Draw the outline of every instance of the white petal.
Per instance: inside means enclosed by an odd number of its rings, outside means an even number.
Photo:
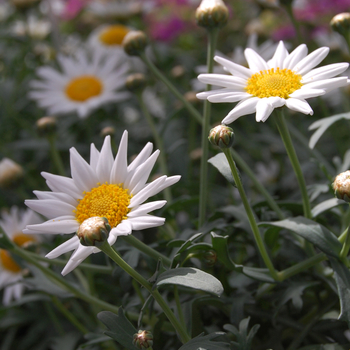
[[[116,228],[114,228],[110,231],[110,235],[112,235],[115,237],[121,236],[125,236],[131,234],[132,230],[132,227],[129,221],[129,219],[125,219],[127,220],[123,220]]]
[[[320,96],[326,93],[326,91],[321,89],[309,89],[307,84],[300,89],[295,91],[291,94],[289,95],[291,99],[292,98],[304,99]]]
[[[65,193],[58,192],[40,191],[33,191],[33,192],[37,197],[37,198],[41,200],[44,199],[52,199],[59,200],[63,202],[65,202],[73,206],[76,206],[78,203],[76,199]]]
[[[216,56],[215,55],[214,60],[223,66],[233,75],[244,78],[246,79],[251,77],[252,75],[253,74],[251,70],[245,67],[235,63],[222,57]]]
[[[56,217],[58,216],[69,215],[73,214],[73,210],[75,210],[75,207],[67,203],[62,202],[57,200],[49,199],[45,199],[47,200],[27,200],[26,199],[25,204],[33,210],[51,219]]]
[[[209,101],[213,103],[224,103],[231,102],[229,103],[237,102],[250,96],[251,95],[245,92],[224,92],[226,93],[216,94],[212,96],[208,96],[208,101]]]
[[[320,89],[324,90],[328,92],[337,88],[342,87],[348,85],[348,78],[346,77],[334,77],[336,78],[332,78],[318,81],[306,84],[305,87],[309,88],[310,89]]]
[[[265,122],[271,114],[274,109],[272,105],[267,102],[267,99],[264,98],[259,100],[256,106],[256,121],[259,122],[261,121]]]
[[[115,159],[115,160],[111,171],[109,183],[114,184],[124,183],[127,176],[127,148],[128,136],[128,132],[125,130],[122,136],[119,146],[118,152]]]
[[[94,144],[91,144],[90,149],[90,165],[94,170],[97,174],[97,166],[100,154],[100,153],[97,149]]]
[[[72,255],[70,259],[75,261],[80,260],[80,261],[85,259],[95,251],[99,251],[101,250],[93,246],[84,246],[80,244],[79,245],[77,249]]]
[[[162,226],[164,224],[165,220],[165,219],[160,217],[148,215],[144,216],[142,216],[134,218],[127,220],[131,223],[133,230],[141,230],[149,228],[154,227]]]
[[[70,259],[62,271],[61,274],[64,276],[71,272],[72,271],[78,266],[80,265],[80,263],[85,259],[78,260],[74,260]]]
[[[245,49],[244,54],[248,63],[249,67],[253,74],[261,71],[268,70],[269,68],[265,60],[257,53],[253,50],[249,48]]]
[[[329,48],[327,47],[323,47],[314,51],[307,56],[296,64],[292,69],[294,72],[298,74],[303,75],[310,71],[310,70],[316,66],[327,56],[329,52]]]
[[[79,223],[75,220],[50,220],[52,221],[48,221],[41,224],[31,225],[27,225],[27,229],[31,231],[36,231],[36,233],[60,234],[68,234],[73,233],[77,231],[79,227]]]
[[[278,68],[282,67],[284,61],[288,56],[288,52],[284,45],[283,41],[280,41],[278,45],[274,55],[270,61],[268,61],[268,64],[269,68]]]
[[[221,74],[201,74],[198,76],[198,80],[203,83],[220,86],[228,88],[233,89],[236,91],[243,91],[247,84],[247,79],[245,79],[238,77],[229,75]]]
[[[79,239],[75,234],[73,237],[68,240],[57,247],[45,256],[48,257],[46,258],[52,259],[56,258],[61,255],[70,251],[77,249],[80,244]]]
[[[304,100],[294,98],[290,98],[286,100],[286,106],[292,110],[300,112],[304,114],[308,114],[313,115],[313,111],[308,103]]]
[[[52,191],[59,192],[67,193],[68,194],[75,198],[81,198],[81,192],[77,187],[74,182],[74,180],[70,178],[58,175],[50,174],[51,173],[42,172],[41,174],[47,181],[48,185]]]
[[[307,56],[308,49],[306,45],[305,44],[301,44],[289,54],[284,61],[283,64],[282,68],[284,69],[284,68],[288,69],[293,70],[294,66],[301,60]]]
[[[156,201],[144,204],[141,205],[135,208],[134,208],[127,214],[128,218],[134,218],[132,217],[142,216],[149,213],[150,212],[161,208],[168,202],[164,200],[159,200],[161,201]]]
[[[167,177],[164,183],[160,184],[159,187],[155,188],[150,196],[156,195],[157,194],[166,188],[171,186],[176,183],[181,179],[181,176],[179,175],[174,175],[176,176]]]
[[[236,105],[234,109],[231,110],[228,114],[222,121],[223,124],[229,124],[240,117],[244,115],[250,114],[255,112],[257,104],[260,99],[257,97],[251,97],[253,98],[248,98],[244,100],[243,100]]]
[[[317,68],[310,71],[306,74],[303,77],[301,81],[304,84],[320,80],[331,78],[343,72],[348,68],[349,64],[350,63],[335,63],[337,64],[332,64]]]
[[[111,171],[113,164],[114,161],[111,147],[111,143],[110,136],[106,136],[102,147],[96,170],[99,181],[102,184],[106,182],[109,182],[110,178]]]

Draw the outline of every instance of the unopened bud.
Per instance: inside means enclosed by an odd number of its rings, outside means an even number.
[[[126,85],[127,89],[133,92],[141,91],[145,88],[146,84],[146,79],[143,73],[135,73],[130,75],[129,75],[126,80]]]
[[[52,134],[56,132],[57,126],[56,118],[52,116],[47,116],[39,119],[36,123],[37,130],[40,136],[44,136]]]
[[[147,349],[153,346],[153,336],[151,332],[149,331],[143,330],[139,330],[137,334],[136,332],[133,337],[133,344],[140,349]]]
[[[215,250],[208,250],[203,254],[203,258],[205,262],[208,266],[212,266],[216,263],[217,259],[217,254]]]
[[[335,196],[339,199],[341,199],[349,203],[350,203],[350,172],[348,169],[348,171],[341,173],[337,175],[332,185],[334,190]]]
[[[350,13],[346,12],[347,13],[342,13],[338,14],[331,19],[330,25],[334,31],[335,31],[346,37],[349,35],[350,27]]]
[[[0,188],[6,188],[10,189],[17,185],[19,180],[23,178],[24,172],[22,167],[18,164],[8,158],[3,158],[0,162]]]
[[[222,0],[203,0],[199,6],[196,11],[195,17],[198,25],[206,28],[223,27],[227,22],[229,14],[228,10],[226,6]]]
[[[131,56],[138,56],[142,53],[143,53],[145,49],[148,44],[148,38],[146,35],[143,31],[129,31],[125,36],[122,43],[123,48],[126,53]]]
[[[195,104],[200,102],[200,100],[196,97],[197,93],[194,91],[189,91],[184,94],[184,96],[185,100],[192,104]]]
[[[233,145],[234,139],[234,134],[233,129],[225,125],[221,124],[210,130],[209,136],[208,138],[211,143],[212,144],[222,149],[223,148],[229,148]]]
[[[107,136],[114,136],[115,132],[115,128],[111,126],[106,126],[108,127],[105,127],[101,130],[100,135],[103,139],[104,138]]]
[[[92,217],[85,220],[79,227],[77,234],[81,244],[85,246],[99,246],[108,239],[108,236],[111,229],[107,219],[104,217]]]

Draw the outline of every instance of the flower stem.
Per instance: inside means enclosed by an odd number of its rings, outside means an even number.
[[[170,81],[161,73],[158,69],[148,58],[143,52],[140,56],[140,57],[143,61],[157,78],[161,80],[176,97],[181,101],[192,116],[198,123],[202,124],[202,117],[200,113],[190,104]]]
[[[143,277],[122,259],[109,244],[106,240],[99,248],[101,250],[115,262],[119,266],[126,272],[146,289],[148,290],[153,297],[158,303],[169,320],[175,329],[178,333],[181,340],[184,343],[190,340],[190,338],[182,324],[178,321],[174,314],[160,294],[157,289],[153,289],[153,286]]]
[[[285,216],[280,208],[274,199],[265,188],[261,183],[249,166],[238,153],[233,149],[231,149],[231,153],[235,162],[236,162],[249,177],[253,182],[256,187],[265,198],[267,202],[270,206],[276,213],[280,220],[284,219],[286,217]]]
[[[165,266],[170,267],[171,263],[171,260],[165,256],[149,246],[145,244],[132,235],[127,235],[129,236],[122,236],[121,238],[129,244],[136,248],[147,255],[155,259],[155,260],[159,260],[160,259]]]
[[[273,278],[278,281],[279,280],[279,276],[273,265],[267,252],[264,244],[252,210],[250,206],[243,187],[235,162],[234,162],[231,154],[230,149],[222,149],[227,159],[236,185],[243,203],[245,210],[247,214],[250,225],[259,251],[266,266],[269,270]]]
[[[200,176],[199,210],[198,227],[201,227],[204,223],[206,215],[207,200],[208,192],[208,151],[209,147],[208,136],[209,133],[210,121],[211,104],[207,99],[204,102],[203,116],[202,133],[201,145],[202,151],[201,159]],[[207,61],[207,72],[212,74],[213,68],[213,61],[218,33],[219,28],[213,28],[208,31],[208,38]],[[207,85],[206,88],[207,91],[211,90],[211,85]]]
[[[339,258],[344,262],[347,267],[349,263],[347,259],[346,258],[349,252],[350,246],[350,226],[349,226],[346,232],[346,235],[345,240],[343,244],[343,246],[339,255]]]
[[[301,191],[303,203],[304,217],[311,219],[312,217],[309,199],[308,196],[304,177],[301,169],[300,164],[293,145],[283,113],[280,109],[275,109],[276,113],[275,119],[280,134],[291,162],[293,168],[296,175],[299,186]]]
[[[161,172],[164,174],[169,175],[166,159],[165,155],[166,155],[164,147],[163,142],[159,134],[157,129],[153,118],[149,112],[145,104],[141,93],[136,93],[136,96],[138,100],[141,109],[147,121],[152,133],[156,146],[160,151],[159,159]],[[172,196],[171,192],[170,187],[168,187],[164,189],[165,200],[166,199],[168,203],[172,203]]]
[[[55,165],[56,169],[60,175],[65,176],[65,171],[63,163],[59,153],[56,146],[56,136],[54,135],[48,135],[47,137],[50,147],[50,151],[52,160],[54,165]]]

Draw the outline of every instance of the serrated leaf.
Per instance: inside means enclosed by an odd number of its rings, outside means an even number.
[[[326,211],[340,205],[345,204],[346,204],[344,201],[336,198],[333,198],[329,199],[320,203],[313,208],[311,212],[313,218]]]
[[[195,268],[178,268],[176,269],[172,269],[162,273],[158,278],[156,285],[157,287],[169,284],[174,285],[178,285],[194,289],[199,290],[220,296],[223,291],[223,287],[221,283],[218,279],[211,275],[205,272]]]
[[[208,335],[204,336],[201,334],[198,336],[192,339],[179,348],[179,350],[197,350],[201,349],[206,350],[216,350],[231,349],[229,344],[230,343],[210,341],[221,336],[225,335],[225,333],[223,332],[216,332]]]
[[[299,216],[299,217],[285,219],[285,220],[273,222],[263,222],[258,225],[271,226],[275,226],[283,228],[291,231],[297,234],[313,244],[326,254],[337,258],[338,257],[342,247],[342,245],[334,234],[325,227],[320,224],[313,221],[304,217]]]
[[[97,317],[109,330],[104,333],[115,340],[119,343],[124,347],[130,350],[134,350],[139,349],[133,345],[133,335],[138,332],[135,327],[129,322],[125,316],[122,308],[119,308],[117,315],[109,311],[103,311],[98,313]]]
[[[224,153],[219,153],[213,157],[208,160],[208,162],[218,169],[219,172],[225,177],[227,181],[235,187],[237,187],[233,178],[229,164]]]

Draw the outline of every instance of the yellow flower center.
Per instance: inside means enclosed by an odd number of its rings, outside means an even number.
[[[279,97],[287,99],[291,93],[301,88],[302,84],[301,82],[302,76],[295,73],[288,69],[272,68],[272,69],[261,71],[252,75],[250,79],[248,79],[247,85],[245,89],[247,93],[259,98],[270,97]]]
[[[130,30],[126,27],[122,25],[112,25],[108,27],[100,34],[99,38],[102,43],[108,46],[119,45],[119,47],[122,43],[125,36],[129,31]]]
[[[101,81],[97,77],[88,75],[85,75],[74,78],[67,84],[65,91],[67,96],[72,100],[82,102],[92,97],[100,95],[103,89],[103,85]]]
[[[21,271],[21,268],[12,257],[10,253],[6,250],[2,249],[0,249],[0,256],[1,264],[4,269],[14,273],[17,273]],[[24,246],[30,242],[31,242],[35,241],[34,237],[20,233],[20,234],[14,236],[13,241],[13,242],[19,246]]]
[[[127,218],[127,215],[130,210],[128,207],[130,203],[131,195],[128,194],[128,190],[121,187],[121,185],[111,184],[106,183],[94,188],[89,192],[84,192],[84,198],[78,201],[79,203],[74,211],[77,221],[81,224],[87,219],[93,217],[106,217],[108,220],[111,227],[116,227],[122,220]]]

